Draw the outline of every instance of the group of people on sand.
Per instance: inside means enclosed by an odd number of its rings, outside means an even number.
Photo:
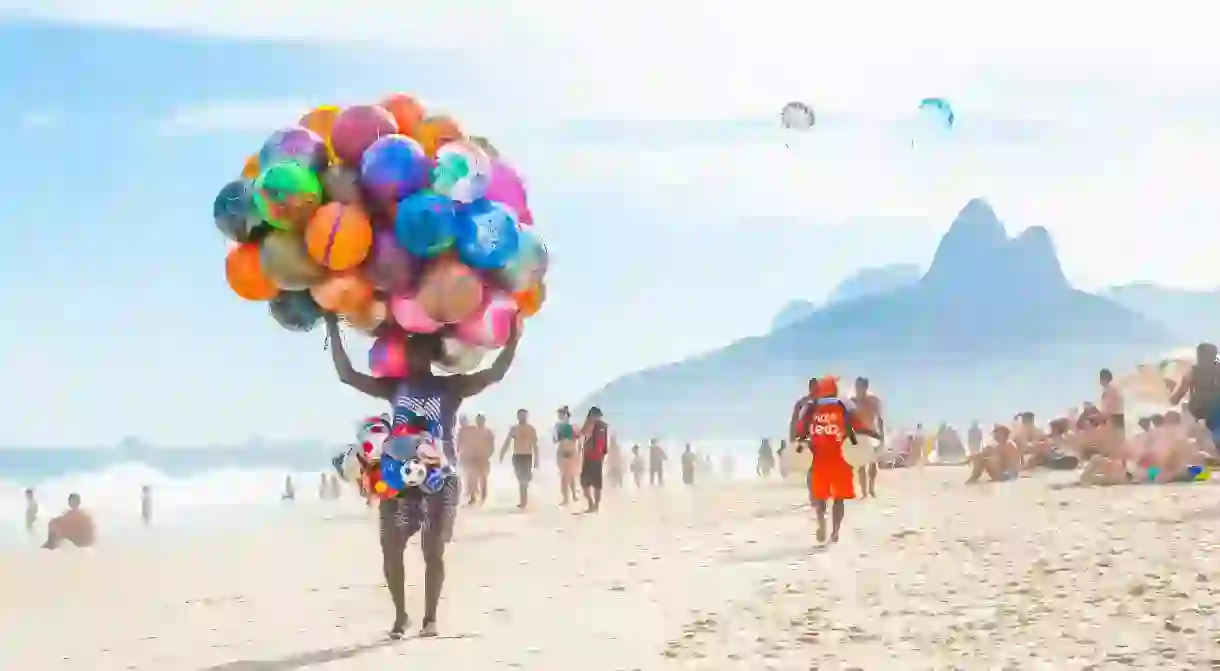
[[[620,487],[622,483],[621,459],[601,410],[596,407],[590,408],[582,425],[578,428],[572,423],[569,409],[565,406],[558,409],[551,440],[555,447],[562,506],[581,500],[582,491],[587,505],[586,513],[599,512],[607,465],[612,483]],[[463,416],[457,436],[458,449],[467,481],[472,483],[468,506],[486,502],[488,479],[494,447],[494,434],[486,425],[484,415],[478,415],[474,426],[469,425]],[[529,490],[535,471],[541,466],[542,450],[538,433],[529,420],[529,411],[522,409],[517,411],[517,422],[509,429],[499,451],[499,460],[502,464],[511,451],[511,462],[518,486],[518,509],[526,509],[529,503]]]
[[[91,547],[96,541],[96,528],[92,515],[83,508],[81,494],[73,492],[69,494],[67,501],[68,508],[58,516],[48,520],[46,539],[42,546],[43,549],[57,549],[63,547],[65,542],[77,547]],[[31,535],[36,533],[41,511],[34,488],[26,488],[24,494],[26,503],[24,520],[26,532]],[[143,485],[140,491],[140,515],[145,526],[151,526],[153,518],[152,486]]]
[[[1016,479],[1021,472],[1037,469],[1069,470],[1082,469],[1077,484],[1106,486],[1134,483],[1190,482],[1203,478],[1220,459],[1216,444],[1220,434],[1220,365],[1215,344],[1201,343],[1196,350],[1196,362],[1170,395],[1169,404],[1173,409],[1140,417],[1133,428],[1127,425],[1126,400],[1111,371],[1102,368],[1097,379],[1102,389],[1098,403],[1088,402],[1047,423],[1045,429],[1039,426],[1033,412],[1019,413],[1012,425],[998,424],[992,429],[990,441],[970,457],[972,471],[967,483],[979,482],[984,475],[996,482]]]

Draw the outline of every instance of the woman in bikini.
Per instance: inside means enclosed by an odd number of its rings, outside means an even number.
[[[571,421],[570,411],[567,406],[562,406],[557,412],[558,417],[553,434],[553,440],[557,446],[557,457],[556,461],[559,472],[562,501],[561,505],[566,506],[572,501],[579,500],[577,482],[580,466],[579,451],[576,440],[576,431]]]
[[[391,403],[393,426],[406,426],[423,419],[441,447],[448,464],[459,464],[454,443],[456,418],[462,402],[502,380],[512,365],[520,334],[520,323],[514,323],[510,338],[492,365],[488,369],[465,375],[438,376],[433,373],[432,364],[442,356],[441,339],[436,335],[411,334],[407,349],[408,369],[405,377],[377,378],[356,371],[344,349],[336,315],[327,313],[326,322],[328,339],[336,372],[343,383],[367,395]],[[417,488],[408,488],[399,497],[379,501],[380,536],[383,570],[395,611],[390,638],[401,638],[410,622],[405,607],[405,571],[403,554],[408,540],[417,533],[422,533],[421,547],[425,565],[424,586],[425,606],[420,637],[437,636],[437,611],[445,576],[444,551],[452,536],[461,494],[460,478],[454,473],[448,475],[437,492],[425,495]]]

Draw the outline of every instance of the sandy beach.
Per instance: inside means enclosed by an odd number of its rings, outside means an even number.
[[[843,540],[834,547],[814,548],[812,516],[800,486],[744,484],[612,493],[596,517],[559,510],[540,491],[534,511],[521,515],[504,496],[478,511],[464,509],[448,557],[448,584],[441,610],[441,639],[384,642],[391,612],[382,579],[373,516],[354,511],[232,535],[210,535],[189,541],[59,552],[15,551],[0,555],[0,669],[294,670],[299,669],[579,669],[583,671],[785,669],[1220,669],[1220,640],[1214,632],[1220,595],[1220,490],[1210,484],[1057,490],[1051,475],[966,487],[960,468],[931,467],[881,475],[881,499],[850,503]],[[422,568],[416,540],[407,553],[410,609],[418,624]]]

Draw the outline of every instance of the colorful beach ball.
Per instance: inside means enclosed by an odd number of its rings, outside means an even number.
[[[325,140],[320,134],[299,125],[278,130],[267,139],[257,156],[260,166],[267,166],[290,161],[316,172],[324,169],[328,165],[329,155]]]
[[[446,196],[459,203],[468,204],[483,197],[486,193],[491,180],[492,168],[491,158],[476,144],[470,141],[458,140],[445,145],[438,149],[435,164],[432,170],[432,190]]]
[[[321,205],[322,187],[317,175],[310,169],[291,161],[284,161],[267,167],[254,183],[254,202],[258,215],[273,227],[285,230],[301,230]]]
[[[476,201],[460,210],[456,219],[455,236],[459,256],[464,263],[476,269],[487,270],[502,268],[518,251],[519,243],[517,214],[507,205],[483,199]]]
[[[455,241],[456,211],[452,199],[430,191],[422,191],[406,198],[398,204],[395,220],[395,235],[401,247],[417,257],[428,258],[436,256],[452,247]]]

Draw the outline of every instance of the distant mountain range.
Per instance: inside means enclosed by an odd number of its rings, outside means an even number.
[[[1033,226],[1011,239],[990,205],[980,198],[966,204],[942,238],[927,271],[920,276],[913,266],[894,266],[858,273],[835,289],[821,308],[809,302],[792,303],[777,315],[773,330],[764,336],[746,338],[697,357],[633,373],[614,380],[585,401],[603,407],[623,436],[736,437],[775,435],[783,431],[793,400],[803,391],[810,376],[829,373],[843,376],[845,387],[855,375],[867,375],[886,400],[891,422],[902,423],[1001,419],[1026,409],[1045,414],[1096,396],[1097,370],[1104,366],[1120,369],[1181,342],[1188,334],[1212,330],[1204,321],[1181,320],[1212,300],[1220,307],[1220,294],[1192,294],[1169,309],[1163,299],[1167,290],[1146,286],[1120,287],[1098,295],[1074,289],[1064,275],[1047,229]]]
[[[843,280],[831,290],[826,300],[826,304],[841,303],[894,290],[917,282],[923,274],[921,267],[914,264],[894,264],[880,267],[862,269]],[[811,300],[798,299],[789,303],[777,313],[772,323],[772,331],[797,322],[815,312],[819,306]]]

